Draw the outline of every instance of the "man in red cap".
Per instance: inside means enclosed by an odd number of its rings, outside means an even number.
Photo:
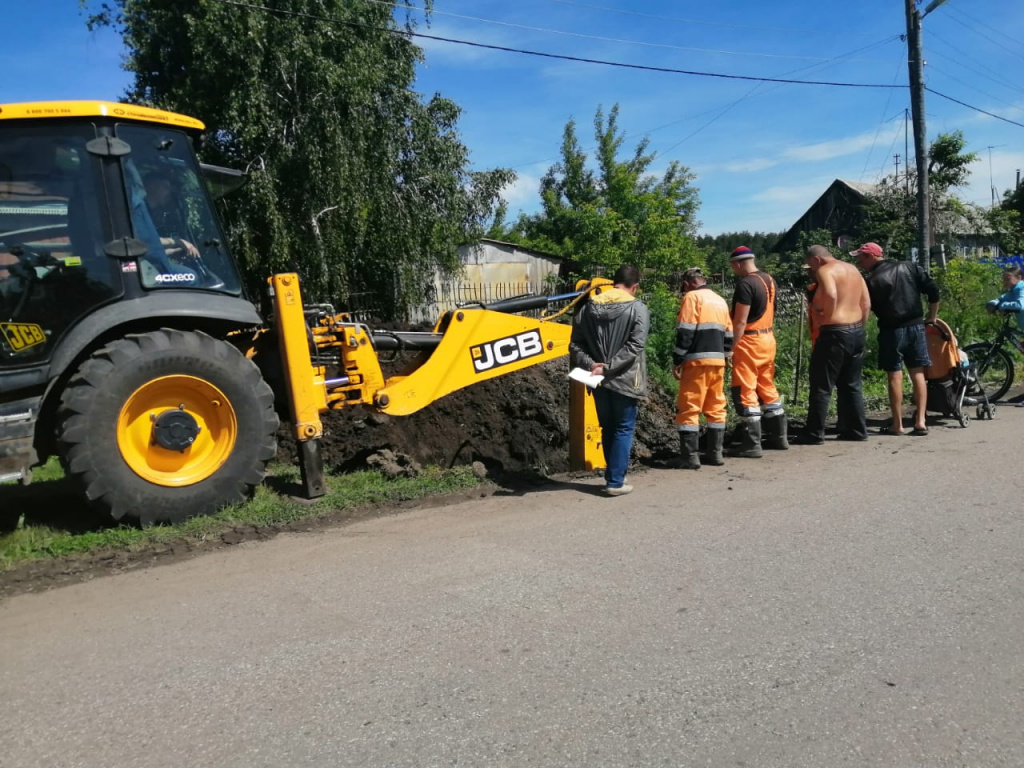
[[[851,252],[864,272],[873,311],[878,321],[878,357],[880,367],[887,372],[889,397],[892,420],[890,425],[880,430],[882,434],[903,435],[903,368],[906,364],[912,382],[915,419],[910,435],[926,435],[928,431],[926,423],[927,388],[924,370],[930,363],[924,325],[935,321],[939,304],[939,289],[934,280],[912,261],[885,261],[882,248],[877,243],[869,242]],[[921,295],[927,295],[929,304],[926,318],[922,308]]]
[[[774,278],[757,268],[754,252],[743,245],[733,251],[730,258],[730,266],[737,279],[732,308],[733,342],[731,389],[732,399],[741,423],[733,438],[737,443],[728,450],[729,455],[747,458],[760,458],[762,454],[761,436],[763,425],[767,447],[782,450],[788,449],[786,417],[780,395],[774,383],[776,344],[773,330],[777,289]]]

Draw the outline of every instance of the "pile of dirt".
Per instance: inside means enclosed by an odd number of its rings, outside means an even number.
[[[322,450],[325,466],[338,472],[368,468],[368,460],[387,450],[418,462],[446,467],[481,462],[492,476],[535,474],[549,475],[568,471],[569,411],[569,384],[566,361],[560,359],[462,389],[409,416],[392,417],[358,405],[325,415]],[[666,460],[678,451],[678,440],[673,424],[675,407],[671,395],[657,389],[641,408],[634,445],[634,460],[649,463]],[[295,462],[295,445],[285,426],[279,435],[279,459],[284,462]]]

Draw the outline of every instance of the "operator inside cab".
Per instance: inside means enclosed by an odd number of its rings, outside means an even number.
[[[224,283],[206,267],[199,250],[190,240],[181,235],[186,229],[187,225],[173,193],[173,181],[159,168],[146,169],[145,181],[134,160],[128,159],[124,164],[130,203],[132,223],[137,238],[146,244],[148,251],[139,264],[143,284],[149,287],[189,287],[222,288]]]

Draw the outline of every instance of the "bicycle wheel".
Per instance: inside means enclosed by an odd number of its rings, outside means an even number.
[[[964,349],[974,370],[974,379],[969,386],[967,394],[971,397],[981,397],[983,393],[989,402],[995,402],[1005,394],[1013,383],[1014,373],[1013,360],[1005,349],[990,342],[967,345]]]

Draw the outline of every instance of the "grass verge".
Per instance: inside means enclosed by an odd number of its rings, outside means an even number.
[[[110,551],[131,552],[183,540],[207,540],[242,526],[275,527],[324,518],[349,510],[452,493],[474,487],[481,483],[468,466],[449,469],[427,468],[418,477],[387,479],[377,472],[367,471],[328,477],[328,494],[314,502],[299,502],[273,489],[285,489],[299,482],[299,469],[287,466],[274,467],[267,484],[260,486],[251,501],[226,508],[216,515],[191,519],[179,524],[141,529],[128,526],[106,526],[101,523],[88,524],[93,519],[85,506],[69,495],[58,462],[52,461],[35,472],[33,484],[25,488],[14,486],[0,486],[0,561],[0,571],[9,570],[28,561]],[[68,503],[75,506],[55,514],[43,511]],[[20,498],[21,504],[4,503],[4,497]]]

